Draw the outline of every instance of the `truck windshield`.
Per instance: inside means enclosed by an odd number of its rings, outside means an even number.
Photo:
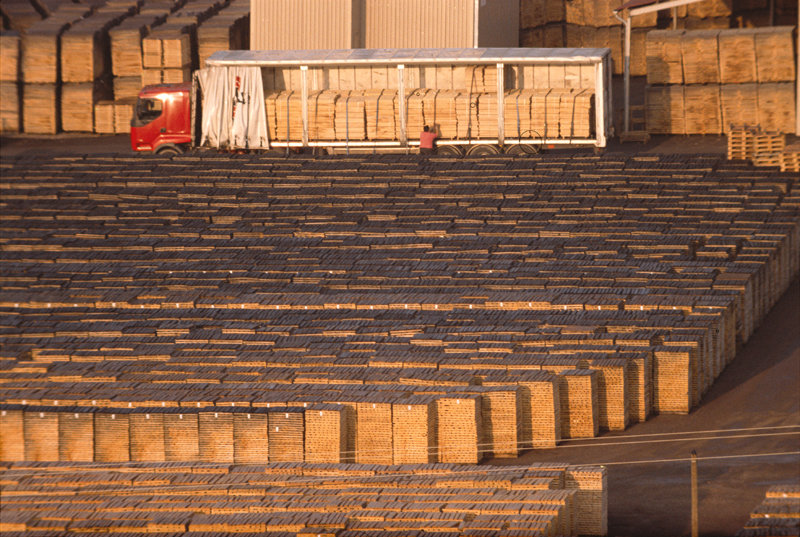
[[[158,118],[162,114],[163,106],[162,100],[150,98],[140,98],[137,100],[135,112],[132,122],[133,126],[142,126],[147,124]]]

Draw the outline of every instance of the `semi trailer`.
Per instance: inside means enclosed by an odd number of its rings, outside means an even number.
[[[438,132],[437,153],[472,155],[533,152],[543,145],[581,145],[603,149],[611,133],[611,50],[607,49],[472,48],[468,49],[364,49],[288,51],[219,51],[206,60],[206,67],[195,72],[190,83],[149,85],[140,92],[131,124],[131,149],[159,153],[178,153],[194,147],[237,150],[266,150],[334,152],[417,151],[420,132],[426,125]]]

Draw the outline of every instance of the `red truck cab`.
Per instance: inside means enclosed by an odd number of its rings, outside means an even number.
[[[163,154],[180,154],[191,144],[191,100],[190,95],[192,86],[190,82],[175,84],[159,84],[145,86],[139,94],[131,123],[131,146],[133,151],[147,151]]]

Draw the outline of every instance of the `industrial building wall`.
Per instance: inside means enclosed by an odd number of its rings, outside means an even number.
[[[478,47],[515,47],[519,45],[519,0],[251,0],[251,50],[273,50],[375,48],[467,48],[474,47],[475,11],[478,7]]]
[[[474,0],[365,0],[366,48],[465,48],[473,46]],[[496,0],[497,4],[510,3],[503,0]]]
[[[519,26],[520,4],[519,0],[512,1],[504,0],[480,0],[479,5],[478,47],[519,47]]]
[[[361,28],[363,0],[251,0],[251,36],[250,49],[257,50],[345,49],[362,47]]]

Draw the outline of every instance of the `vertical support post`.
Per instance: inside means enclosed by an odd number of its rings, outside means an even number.
[[[307,79],[308,67],[304,65],[300,66],[301,76],[301,98],[302,100],[301,104],[302,124],[303,133],[302,131],[302,142],[304,147],[308,147],[309,140],[308,103],[308,83]]]
[[[798,25],[797,49],[798,53],[796,54],[797,58],[796,81],[795,79],[796,91],[796,100],[795,104],[796,108],[796,135],[800,136],[800,0],[798,0]]]
[[[480,0],[474,0],[473,9],[473,48],[479,48],[479,30],[480,14],[479,16],[480,8]]]
[[[677,7],[672,7],[671,9],[672,23],[672,30],[676,30],[677,28]]]
[[[616,10],[612,15],[623,24],[624,32],[624,49],[623,53],[624,77],[624,132],[629,132],[630,103],[630,40],[631,16],[629,11],[625,19],[621,18]]]
[[[698,537],[699,535],[698,498],[697,479],[697,455],[695,450],[692,450],[691,455],[691,533],[692,537]]]
[[[498,144],[502,147],[504,144],[504,69],[504,63],[497,63],[497,96],[498,100],[497,107],[498,133]]]
[[[408,142],[406,123],[406,100],[405,93],[404,70],[404,64],[397,64],[399,108],[400,122],[400,140],[407,148]]]
[[[595,93],[596,111],[595,123],[596,139],[596,147],[605,147],[606,143],[606,121],[605,117],[606,99],[606,92],[610,91],[609,85],[606,82],[606,75],[604,71],[604,62],[602,59],[595,64]]]
[[[625,37],[624,44],[624,127],[624,131],[627,132],[630,130],[630,53],[631,31],[631,24],[630,13],[626,17],[624,24]]]

